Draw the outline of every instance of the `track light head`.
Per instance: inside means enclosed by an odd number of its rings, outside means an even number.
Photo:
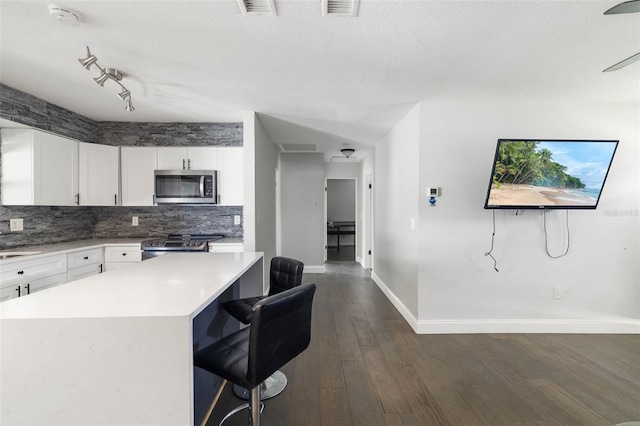
[[[130,99],[130,91],[127,89],[123,88],[123,91],[120,93],[118,93],[118,97],[122,100],[125,101],[128,96]]]
[[[129,97],[125,103],[125,109],[130,112],[136,111],[132,104],[131,98]]]
[[[109,79],[109,74],[103,71],[103,72],[99,77],[95,78],[94,79],[95,82],[102,87],[103,87],[105,82]]]
[[[97,62],[97,57],[91,53],[88,46],[87,47],[87,57],[83,59],[78,59],[79,63],[88,70],[90,69],[91,65],[92,65]]]

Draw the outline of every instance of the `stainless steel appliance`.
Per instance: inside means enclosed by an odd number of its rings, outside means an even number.
[[[201,234],[197,235],[185,234],[171,234],[165,239],[158,239],[146,240],[141,243],[142,255],[142,260],[146,260],[155,257],[168,253],[177,252],[208,252],[208,243],[214,241],[224,238],[226,236],[219,234]]]
[[[217,177],[217,171],[213,170],[157,170],[154,172],[155,182],[155,189],[154,202],[159,204],[166,203],[205,204],[218,204]]]

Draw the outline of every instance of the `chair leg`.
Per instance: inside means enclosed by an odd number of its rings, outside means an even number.
[[[260,386],[262,387],[261,400],[264,401],[280,394],[285,388],[287,384],[287,378],[282,372],[278,370],[266,379]],[[233,390],[236,396],[245,400],[250,400],[251,391],[237,385],[233,385]]]
[[[260,426],[261,422],[261,408],[260,410],[261,402],[261,386],[259,385],[252,389],[251,394],[250,407],[251,419],[250,426]]]

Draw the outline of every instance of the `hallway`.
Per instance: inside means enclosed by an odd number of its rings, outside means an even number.
[[[265,402],[262,424],[272,426],[325,425],[329,426],[470,425],[507,425],[522,424],[551,425],[607,425],[640,420],[640,335],[495,334],[451,335],[416,335],[360,265],[343,262],[327,262],[325,274],[305,274],[304,282],[314,282],[318,285],[314,303],[312,340],[309,348],[281,370],[287,375],[289,383],[283,393]],[[208,424],[216,425],[227,411],[241,404],[227,386]],[[247,425],[247,416],[242,413],[229,420],[226,425]]]

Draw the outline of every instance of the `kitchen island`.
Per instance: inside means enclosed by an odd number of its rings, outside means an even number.
[[[175,253],[149,260],[125,269],[111,271],[0,304],[0,425],[66,425],[70,424],[143,425],[191,425],[199,421],[195,402],[201,392],[194,390],[200,380],[192,361],[193,351],[238,327],[237,323],[229,325],[226,315],[216,308],[223,300],[264,293],[263,259],[261,253]]]

